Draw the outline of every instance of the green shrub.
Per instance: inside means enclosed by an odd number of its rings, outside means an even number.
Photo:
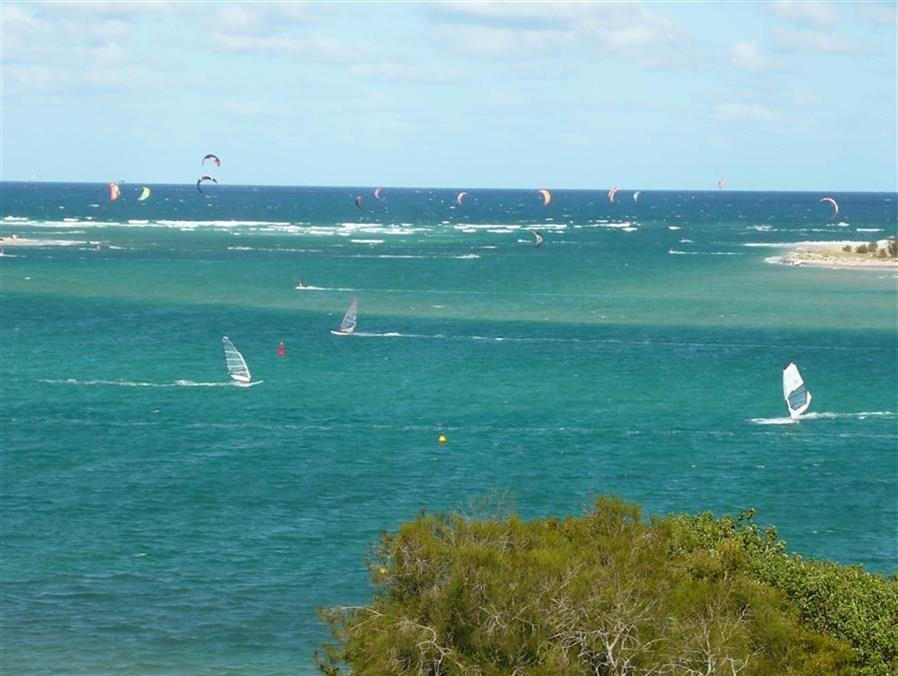
[[[887,246],[889,257],[898,257],[898,237],[894,236],[890,238],[889,237]]]
[[[873,253],[875,253],[878,247],[878,244],[875,240],[868,243],[867,248],[868,252]]]
[[[348,668],[352,673],[615,674],[670,673],[813,674],[898,674],[898,582],[855,568],[788,555],[774,528],[758,528],[750,511],[735,518],[704,514],[642,519],[638,507],[613,499],[602,499],[584,516],[524,521],[515,516],[471,519],[456,515],[422,516],[381,537],[369,565],[376,591],[370,606],[321,610],[334,639],[317,654],[321,671],[332,675]]]
[[[846,244],[842,249],[845,252],[851,252],[851,245]]]
[[[867,246],[863,244],[856,246],[855,252],[859,254],[866,254],[867,252]]]

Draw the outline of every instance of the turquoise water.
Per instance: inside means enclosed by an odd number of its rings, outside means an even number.
[[[760,522],[776,524],[792,550],[889,573],[898,572],[896,272],[791,268],[766,261],[792,242],[878,239],[896,233],[896,194],[838,194],[841,216],[833,221],[820,193],[643,192],[638,204],[623,190],[611,205],[603,193],[555,191],[547,208],[533,191],[474,191],[460,208],[451,190],[385,190],[382,202],[367,195],[361,210],[352,201],[363,190],[210,186],[205,197],[190,186],[156,186],[148,202],[136,203],[137,186],[123,186],[123,200],[108,204],[103,185],[2,184],[2,235],[57,241],[57,246],[8,247],[0,263],[2,387],[2,667],[5,672],[297,673],[312,670],[312,650],[326,635],[314,609],[363,602],[371,592],[363,559],[379,534],[426,510],[461,509],[479,497],[507,490],[524,517],[580,512],[596,495],[612,493],[640,503],[647,513],[757,508]],[[781,368],[796,360],[814,397],[810,418],[783,425]],[[263,384],[246,390],[227,385],[220,336],[229,335]],[[353,297],[360,301],[359,336],[330,335]],[[536,227],[546,238],[537,250],[530,230]]]

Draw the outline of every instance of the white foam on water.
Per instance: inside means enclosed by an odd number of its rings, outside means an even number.
[[[814,412],[803,414],[800,418],[801,420],[810,419],[844,419],[842,418],[864,419],[868,417],[895,417],[896,413],[891,411],[863,411],[861,412]]]
[[[451,257],[458,260],[478,259],[482,257],[478,254],[471,253],[455,256]]]
[[[332,291],[345,292],[354,291],[357,290],[353,288],[333,287],[321,287],[308,285],[302,286],[297,285],[295,288],[296,290],[305,291]]]
[[[350,242],[358,244],[363,244],[374,245],[383,244],[385,240],[379,239],[351,239]]]
[[[702,252],[692,251],[688,252],[671,249],[667,253],[674,255],[685,255],[708,256],[737,256],[742,254],[735,252],[724,252],[720,251]]]
[[[854,244],[855,242],[847,240],[835,240],[829,241],[813,240],[811,241],[785,242],[772,243],[774,242],[751,242],[745,243],[741,246],[752,248],[792,248],[805,246],[806,247],[828,247],[843,246],[847,244]]]
[[[788,417],[779,417],[777,418],[752,418],[747,421],[751,423],[759,425],[788,425],[797,424],[798,420]]]
[[[489,223],[487,224],[458,224],[453,226],[455,230],[470,231],[484,230],[490,232],[496,230],[503,230],[512,231],[521,229],[522,225],[508,224],[501,224]]]
[[[863,420],[870,417],[895,417],[896,413],[892,411],[865,411],[861,412],[812,412],[801,415],[797,420],[790,417],[774,418],[756,418],[748,419],[750,423],[762,425],[773,425],[794,424],[801,421],[810,420],[850,419]]]
[[[681,227],[679,226],[668,226],[668,229],[672,231],[682,230],[681,229]]]
[[[25,222],[29,221],[29,218],[25,217],[10,216],[6,216],[1,219],[5,222]]]
[[[70,385],[131,387],[154,388],[191,387],[230,387],[234,385],[230,382],[198,382],[187,380],[177,380],[172,383],[157,383],[138,381],[93,379],[95,380],[81,380],[71,378],[67,379],[41,379],[39,382],[50,384],[63,384]]]
[[[856,228],[857,233],[858,232],[881,232],[884,230],[881,228]]]

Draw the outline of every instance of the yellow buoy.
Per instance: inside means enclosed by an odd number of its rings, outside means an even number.
[[[447,440],[446,436],[441,434],[438,438],[438,442],[441,444],[445,444]]]

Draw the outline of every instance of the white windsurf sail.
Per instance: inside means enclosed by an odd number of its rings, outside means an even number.
[[[343,318],[342,322],[337,330],[332,330],[331,333],[335,335],[347,335],[352,334],[355,330],[357,325],[358,303],[358,299],[353,299]]]
[[[797,367],[793,362],[789,362],[784,368],[783,373],[783,389],[784,397],[787,409],[791,418],[796,419],[807,410],[811,403],[812,397],[809,391],[808,391]]]
[[[228,337],[225,335],[222,339],[227,367],[230,377],[235,384],[242,386],[247,386],[251,384],[251,373],[243,357]]]

